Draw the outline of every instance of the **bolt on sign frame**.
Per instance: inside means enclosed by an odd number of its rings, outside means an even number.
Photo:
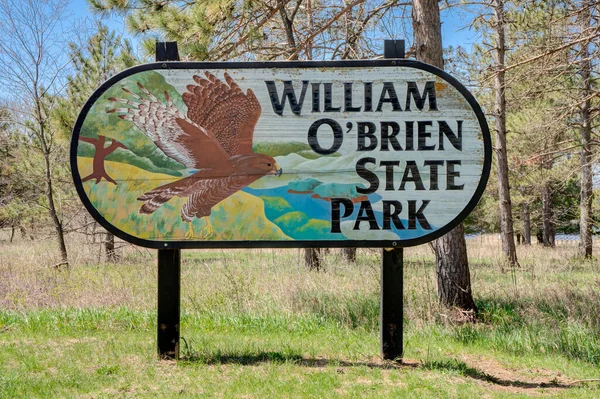
[[[168,264],[180,264],[179,249],[191,248],[316,247],[367,247],[400,248],[432,241],[454,228],[472,211],[485,189],[491,166],[491,141],[485,117],[478,103],[462,84],[442,70],[417,61],[403,59],[397,41],[386,42],[386,54],[397,58],[368,61],[216,62],[160,62],[137,66],[117,74],[100,87],[86,103],[74,127],[71,145],[71,167],[76,189],[86,208],[100,224],[115,235],[134,244],[170,252],[159,252],[159,258],[174,260]],[[175,44],[157,43],[157,61],[178,59]],[[170,328],[159,320],[159,332]],[[401,264],[401,252],[395,262]],[[179,285],[178,279],[168,285]]]

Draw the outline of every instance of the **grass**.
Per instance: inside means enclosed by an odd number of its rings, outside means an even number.
[[[348,264],[333,250],[326,257],[325,273],[309,273],[304,269],[302,253],[296,250],[183,250],[182,280],[181,361],[173,362],[156,360],[156,253],[124,245],[120,250],[124,261],[115,265],[102,263],[98,245],[87,245],[74,236],[70,247],[73,266],[68,270],[53,269],[54,243],[50,241],[0,243],[0,398],[228,397],[355,397],[496,398],[529,396],[595,398],[600,394],[600,353],[600,262],[575,260],[575,245],[552,249],[519,247],[521,269],[500,272],[499,244],[490,238],[469,241],[472,282],[479,313],[477,323],[461,323],[452,310],[441,308],[436,302],[434,258],[427,246],[405,250],[405,365],[381,362],[379,355],[379,253],[374,250],[359,250],[357,264]]]

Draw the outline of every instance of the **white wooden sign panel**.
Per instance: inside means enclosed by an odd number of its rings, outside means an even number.
[[[432,240],[453,228],[474,208],[485,187],[491,163],[491,142],[483,113],[472,95],[454,78],[431,66],[414,61],[384,60],[380,61],[267,63],[179,63],[151,64],[125,71],[105,84],[88,102],[76,125],[72,147],[73,174],[82,199],[94,216],[115,233],[138,244],[155,247],[301,246],[410,246]],[[111,145],[114,152],[103,156]]]

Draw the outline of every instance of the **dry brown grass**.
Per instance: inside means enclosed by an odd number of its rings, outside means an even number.
[[[300,312],[326,306],[327,298],[358,300],[377,298],[379,287],[379,249],[358,249],[358,264],[350,264],[343,259],[338,250],[331,250],[324,258],[326,272],[309,272],[305,269],[301,249],[254,249],[250,250],[183,250],[182,293],[184,308],[200,311],[248,311],[267,312],[274,309],[290,312]],[[84,236],[71,234],[68,239],[71,268],[54,268],[57,257],[53,240],[31,241],[17,237],[13,243],[8,243],[5,230],[0,237],[0,308],[22,310],[44,307],[129,307],[135,309],[153,310],[156,302],[156,251],[121,243],[119,251],[122,261],[118,264],[102,263],[102,245],[86,243]],[[521,268],[502,272],[498,235],[488,235],[467,241],[475,299],[501,299],[505,301],[555,297],[557,301],[577,301],[585,292],[600,288],[600,277],[590,278],[592,270],[600,271],[599,260],[585,261],[576,259],[576,243],[561,243],[555,248],[545,248],[535,245],[518,249]],[[405,249],[405,292],[407,317],[417,323],[444,322],[457,319],[437,305],[434,255],[427,245]],[[595,253],[600,254],[600,247],[596,241]]]

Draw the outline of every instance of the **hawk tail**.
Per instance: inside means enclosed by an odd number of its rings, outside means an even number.
[[[187,179],[183,179],[156,188],[142,195],[137,198],[138,201],[146,201],[140,208],[138,212],[141,214],[151,214],[161,207],[165,203],[175,196],[180,195],[186,186],[185,184],[181,185],[181,182]]]

